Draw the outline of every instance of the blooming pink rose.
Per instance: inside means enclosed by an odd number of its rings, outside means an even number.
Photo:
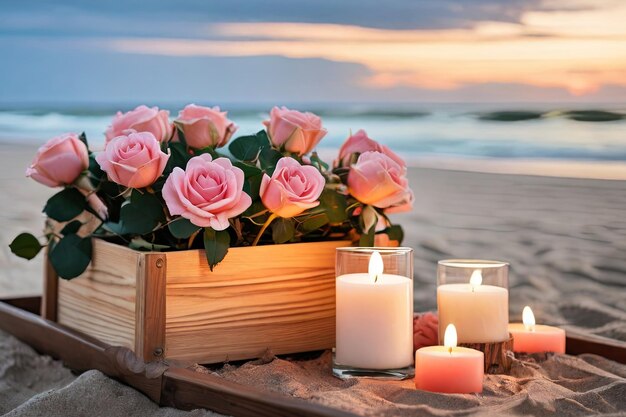
[[[348,176],[348,182],[349,192],[358,200],[365,204],[384,209],[388,212],[406,211],[411,209],[414,198],[413,193],[409,187],[405,168],[383,153],[374,151],[370,151],[361,154],[356,163],[351,166]]]
[[[271,141],[273,145],[279,148],[283,148],[287,151],[301,156],[312,151],[319,142],[326,134],[327,130],[322,127],[322,121],[317,115],[308,112],[304,113],[294,110],[290,110],[285,107],[275,107],[271,110],[270,119],[263,122],[267,129]]]
[[[126,135],[122,135],[114,138],[106,144],[105,150],[96,156],[96,160],[104,171],[108,174],[110,180],[121,185],[132,188],[141,188],[151,185],[160,177],[170,156],[161,151],[159,143],[152,133],[131,131]]]
[[[166,142],[172,137],[173,128],[169,120],[169,111],[164,110],[160,110],[156,107],[149,108],[145,105],[141,105],[126,113],[118,112],[105,133],[107,143],[116,137],[124,134],[126,130],[134,130],[138,132],[151,132],[159,142]]]
[[[222,157],[213,160],[209,154],[202,154],[191,159],[188,163],[184,172],[181,168],[176,167],[167,179],[162,191],[164,199],[171,214],[180,215],[200,227],[210,227],[218,232],[229,227],[229,219],[237,216],[243,212],[251,205],[252,201],[249,195],[243,192],[244,174],[240,168],[233,166],[229,159]]]
[[[354,154],[361,154],[370,151],[377,151],[383,153],[388,156],[401,166],[406,168],[406,165],[403,159],[386,146],[380,144],[374,140],[368,137],[367,133],[361,129],[349,137],[340,148],[338,159],[334,163],[335,167],[343,166],[348,167],[350,164]]]
[[[427,312],[422,314],[416,314],[414,318],[414,327],[413,331],[414,337],[414,349],[416,350],[423,347],[438,345],[438,317],[436,313],[431,312]]]
[[[209,147],[221,147],[225,145],[238,128],[232,121],[227,119],[227,112],[221,112],[219,107],[215,107],[211,108],[189,104],[180,112],[176,122],[183,131],[188,146],[198,149]]]
[[[278,162],[272,177],[264,174],[260,188],[260,196],[263,203],[270,211],[279,216],[285,218],[294,217],[307,209],[315,207],[320,204],[318,200],[325,186],[325,179],[314,166],[302,166],[295,159],[288,157],[283,157]]]
[[[77,134],[73,133],[69,133],[52,138],[39,148],[33,161],[26,171],[26,176],[32,178],[38,182],[50,187],[55,187],[72,184],[89,165],[88,151],[86,145],[79,139]]]

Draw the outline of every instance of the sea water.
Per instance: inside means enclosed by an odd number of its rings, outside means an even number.
[[[406,158],[436,156],[468,158],[501,158],[615,161],[626,161],[626,106],[603,106],[598,108],[612,113],[566,113],[572,107],[548,105],[447,105],[334,105],[300,105],[293,108],[313,111],[321,116],[328,133],[319,146],[323,151],[336,150],[351,132],[364,128],[369,136],[388,146]],[[14,143],[41,143],[52,136],[69,131],[85,132],[93,148],[101,147],[104,142],[104,132],[117,110],[127,111],[135,106],[75,106],[70,108],[36,107],[0,110],[0,141]],[[263,128],[262,121],[268,117],[269,106],[252,108],[241,105],[223,106],[223,110],[229,110],[229,117],[240,127],[236,135],[251,134]],[[176,115],[181,106],[166,105],[172,116]],[[583,121],[574,119],[608,119],[617,120],[605,121]]]

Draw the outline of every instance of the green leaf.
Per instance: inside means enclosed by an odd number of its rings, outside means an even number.
[[[229,150],[235,158],[245,161],[252,161],[256,159],[260,149],[256,136],[252,135],[248,136],[243,136],[238,138],[231,142],[229,146]]]
[[[44,213],[49,217],[57,221],[62,222],[68,221],[74,218],[83,212],[86,207],[86,199],[76,188],[66,188],[65,189],[54,195],[48,200],[43,210]]]
[[[11,252],[18,256],[23,258],[29,260],[33,259],[40,251],[42,247],[37,238],[33,235],[29,233],[21,233],[13,240],[9,246],[11,250]]]
[[[161,251],[166,249],[170,249],[170,246],[166,245],[157,244],[151,243],[140,237],[134,237],[129,244],[129,248],[138,250]]]
[[[227,254],[230,244],[230,236],[227,230],[220,231],[216,231],[213,229],[208,227],[204,229],[204,234],[203,238],[206,257],[211,271],[213,271],[214,267],[222,261]]]
[[[392,225],[387,228],[382,232],[385,233],[389,236],[390,241],[391,240],[395,240],[399,242],[401,244],[404,238],[404,233],[402,227],[398,225]]]
[[[75,220],[71,222],[70,222],[65,225],[61,231],[61,235],[73,234],[77,233],[80,228],[82,225],[81,221]]]
[[[323,226],[329,223],[328,216],[324,213],[319,214],[315,215],[309,217],[302,222],[300,226],[300,230],[304,233],[309,233],[315,231],[319,229]]]
[[[188,146],[184,132],[180,123],[176,121],[175,120],[174,124],[176,128],[178,136],[179,141],[183,146],[185,150],[189,147]]]
[[[312,164],[317,166],[321,170],[327,170],[329,169],[329,165],[320,159],[318,154],[317,152],[313,152],[310,159],[311,159]]]
[[[332,189],[325,188],[320,197],[320,207],[323,208],[326,213],[331,224],[340,224],[347,220],[348,217],[347,212],[347,207],[346,196],[343,195]]]
[[[239,168],[243,171],[246,178],[263,174],[262,170],[255,166],[250,164],[239,161],[234,161],[233,165]]]
[[[75,234],[69,234],[61,239],[52,250],[49,255],[50,262],[59,276],[64,279],[71,279],[77,277],[85,271],[91,261],[92,249],[91,237],[82,238]]]
[[[374,246],[375,238],[375,228],[373,228],[367,233],[362,233],[359,240],[359,246],[364,247],[372,247]]]
[[[186,167],[187,163],[192,156],[187,151],[186,145],[180,142],[170,142],[168,145],[170,152],[170,157],[168,160],[166,167],[164,171],[164,176],[169,175],[176,166],[184,170]]]
[[[145,191],[143,193],[137,190],[133,190],[130,201],[122,205],[120,215],[120,222],[122,229],[122,234],[137,234],[142,235],[153,231],[159,224],[165,220],[165,217],[162,204],[157,196]]]
[[[255,135],[243,136],[232,141],[229,146],[229,150],[234,157],[243,161],[252,161],[256,160],[262,147],[269,147],[269,140],[266,133],[262,130]]]
[[[267,171],[268,175],[272,175],[275,167],[278,162],[283,156],[280,152],[270,147],[263,147],[259,155],[259,161],[263,170]]]
[[[82,132],[78,137],[80,141],[84,143],[87,148],[88,150],[89,148],[89,147],[87,139],[85,132]]]
[[[195,225],[189,220],[185,218],[181,217],[169,223],[168,228],[171,233],[175,237],[179,239],[185,239],[190,237],[194,233],[200,229],[201,227]]]
[[[272,238],[275,243],[279,244],[286,243],[294,237],[295,233],[295,223],[293,219],[282,218],[278,217],[280,218],[276,218],[272,224]]]

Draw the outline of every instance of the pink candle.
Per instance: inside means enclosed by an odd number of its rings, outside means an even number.
[[[514,352],[532,353],[543,352],[565,353],[566,335],[565,330],[555,327],[535,324],[535,318],[533,313],[529,306],[526,306],[523,311],[523,323],[513,323],[509,324],[509,331],[513,336],[513,348]]]
[[[415,370],[415,384],[417,389],[434,392],[447,393],[481,393],[483,386],[484,364],[484,355],[480,351],[456,346],[457,337],[456,330],[453,324],[449,324],[446,329],[444,337],[444,346],[434,346],[422,348],[416,351]]]

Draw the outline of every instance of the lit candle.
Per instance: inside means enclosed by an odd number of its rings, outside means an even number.
[[[379,252],[374,251],[370,257],[368,273],[352,273],[338,276],[336,280],[336,339],[335,362],[340,365],[364,369],[380,370],[404,368],[413,365],[413,342],[412,325],[413,311],[412,280],[404,276],[383,273],[383,262]]]
[[[460,347],[456,347],[457,341],[457,333],[454,325],[450,324],[446,327],[444,339],[444,346],[434,346],[421,348],[416,351],[415,362],[415,382],[416,388],[427,391],[446,393],[482,393],[484,370],[484,354],[478,350]]]
[[[499,342],[508,340],[508,289],[493,285],[482,285],[482,274],[480,269],[476,269],[472,272],[469,283],[457,283],[440,285],[437,289],[437,297],[440,331],[453,322],[459,329],[458,339],[460,343],[476,343]]]
[[[523,323],[513,323],[509,324],[509,331],[513,336],[513,351],[518,352],[530,353],[545,352],[565,353],[566,335],[564,330],[556,327],[543,325],[536,325],[534,315],[530,306],[525,306],[522,315]]]

